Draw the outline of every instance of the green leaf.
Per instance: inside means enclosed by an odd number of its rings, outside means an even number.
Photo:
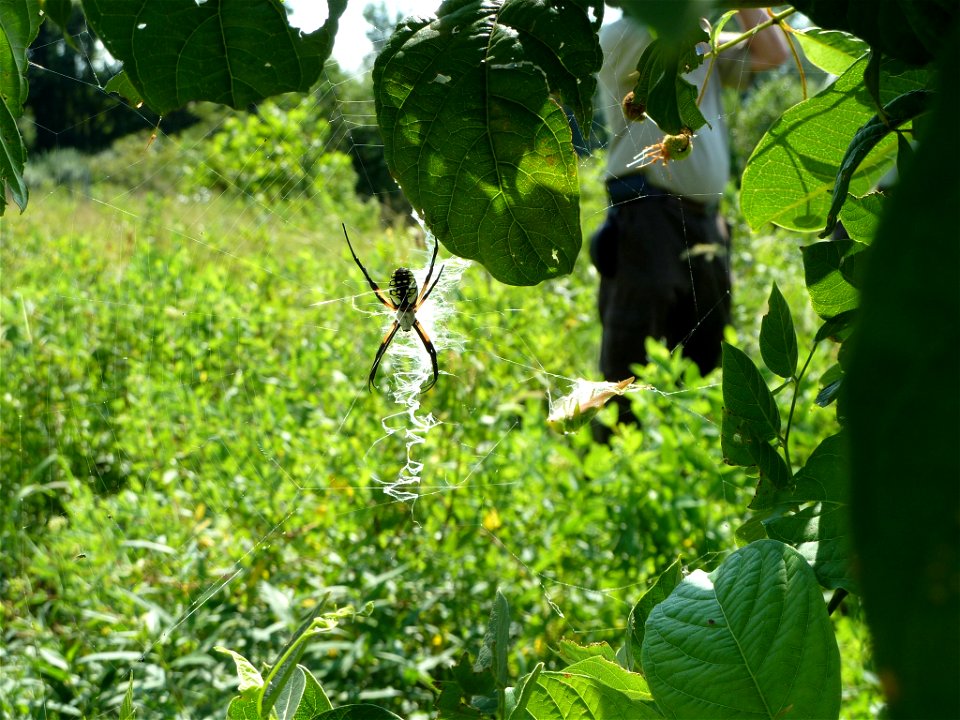
[[[739,545],[744,546],[756,541],[767,538],[766,531],[763,525],[763,521],[772,514],[769,510],[764,510],[751,516],[745,523],[738,527],[735,534]]]
[[[239,653],[230,649],[215,645],[214,650],[220,653],[228,655],[234,660],[239,681],[238,689],[241,695],[246,695],[251,691],[256,691],[263,687],[263,680],[259,672],[248,660]]]
[[[755,462],[749,446],[755,441],[750,433],[749,424],[743,419],[729,412],[724,409],[721,424],[721,446],[724,462],[731,465],[746,467],[752,466]]]
[[[821,241],[801,248],[805,274],[805,280],[814,310],[823,318],[828,319],[856,309],[859,303],[859,292],[847,279],[841,269],[845,261],[869,247],[851,240]]]
[[[73,5],[72,0],[45,0],[43,7],[44,15],[58,26],[64,34],[66,39],[67,26],[73,11]]]
[[[782,496],[781,502],[804,506],[799,511],[770,519],[764,523],[768,536],[793,546],[804,556],[813,568],[821,585],[829,589],[843,588],[854,593],[860,591],[852,575],[851,546],[849,519],[849,467],[848,440],[843,434],[827,437],[811,454],[803,468],[797,472],[793,489]]]
[[[952,26],[958,15],[958,5],[950,0],[931,0],[903,2],[883,2],[867,5],[860,0],[799,0],[792,5],[819,26],[847,31],[864,40],[871,46],[882,50],[884,54],[918,65],[928,63],[941,48],[944,41],[944,29]]]
[[[328,0],[328,18],[322,27],[308,35],[289,25],[284,5],[278,0],[209,0],[202,2],[163,3],[122,0],[84,0],[85,16],[112,55],[123,62],[125,74],[148,106],[159,114],[165,114],[191,101],[206,100],[242,109],[267,97],[287,92],[306,92],[318,79],[331,50],[339,19],[346,6],[346,0]]]
[[[863,84],[863,73],[868,61],[863,57],[855,63],[834,83],[817,95],[790,108],[774,123],[760,141],[749,159],[742,178],[741,206],[748,223],[755,229],[769,222],[801,232],[819,230],[824,226],[838,169],[853,136],[877,111]],[[896,139],[888,136],[878,143],[851,175],[849,191],[855,195],[863,195],[872,190],[892,165],[897,149]],[[908,70],[886,62],[882,74],[881,95],[886,103],[903,93],[922,88],[929,78],[929,72]]]
[[[41,19],[38,0],[0,0],[0,86],[0,215],[4,213],[8,191],[22,212],[26,207],[28,200],[28,190],[23,179],[23,171],[26,158],[26,149],[16,121],[22,114],[28,91],[26,75],[27,65],[26,50],[37,36]]]
[[[531,690],[526,710],[529,717],[538,720],[602,720],[606,718],[629,718],[633,720],[662,717],[652,702],[635,699],[596,678],[566,671],[541,673],[536,684]]]
[[[821,389],[815,399],[815,403],[821,407],[827,407],[837,399],[843,385],[844,373],[842,368],[839,363],[834,365],[824,373],[820,380]]]
[[[228,720],[262,720],[257,709],[257,702],[256,698],[241,697],[233,697],[228,706],[226,716]]]
[[[871,634],[873,663],[890,692],[887,699],[891,718],[960,718],[957,679],[960,675],[960,515],[960,454],[956,438],[960,437],[960,303],[956,302],[960,279],[960,244],[957,239],[960,181],[956,160],[960,155],[957,119],[960,115],[960,75],[956,71],[956,50],[960,45],[960,23],[938,25],[945,50],[938,63],[937,99],[920,134],[913,158],[906,163],[871,247],[872,257],[864,280],[856,341],[845,369],[852,466],[851,509],[858,573]]]
[[[286,684],[279,691],[273,710],[279,720],[310,720],[318,714],[332,709],[332,705],[327,697],[320,684],[308,669],[302,665],[297,665]]]
[[[814,27],[800,32],[794,32],[791,36],[798,41],[806,57],[812,64],[825,72],[835,75],[841,75],[857,60],[869,51],[868,43],[848,33],[836,30],[830,30]]]
[[[762,318],[759,342],[762,359],[769,370],[784,378],[791,378],[796,375],[798,358],[797,339],[790,309],[785,299],[774,282],[768,301],[769,312]]]
[[[915,90],[904,94],[884,105],[883,112],[873,117],[858,130],[850,144],[842,160],[833,191],[832,202],[828,212],[826,226],[820,234],[821,238],[829,236],[835,227],[840,210],[847,198],[848,190],[853,175],[870,152],[888,135],[904,124],[911,121],[927,110],[932,94],[925,90]]]
[[[695,131],[707,123],[697,106],[698,88],[682,76],[698,67],[703,61],[703,56],[696,51],[696,44],[709,40],[708,34],[698,26],[694,26],[680,42],[658,38],[648,44],[637,64],[638,79],[635,85],[633,104],[642,108],[667,135],[677,135],[685,131]]]
[[[105,84],[104,89],[107,92],[117,93],[128,101],[133,106],[139,106],[144,100],[131,82],[127,74],[121,71],[115,75]]]
[[[768,441],[778,436],[781,424],[780,414],[773,396],[752,360],[739,349],[723,342],[722,351],[722,390],[724,407],[728,414],[724,416],[723,423],[732,422],[737,424],[741,432],[746,431],[761,441]]]
[[[298,711],[306,686],[306,680],[302,666],[298,665],[287,677],[277,693],[275,701],[272,705],[272,709],[279,720],[294,720],[298,715]]]
[[[777,497],[777,491],[789,487],[793,478],[784,458],[767,442],[759,442],[749,445],[753,462],[760,471],[760,477],[754,497],[749,506],[753,510],[759,510],[771,507],[775,504]]]
[[[728,10],[722,15],[715,22],[711,24],[707,21],[709,25],[709,33],[711,50],[715,50],[720,43],[720,36],[728,22],[734,18],[737,14],[739,10]]]
[[[133,702],[133,675],[131,673],[128,683],[127,689],[119,711],[119,720],[132,720],[135,715],[135,710]]]
[[[611,661],[616,662],[616,654],[607,642],[594,643],[589,645],[583,646],[564,638],[559,641],[557,649],[557,654],[564,660],[569,663],[574,663],[584,659],[599,656]]]
[[[862,197],[850,195],[840,211],[840,218],[844,228],[851,239],[868,244],[872,242],[886,202],[886,193],[881,191],[868,193]],[[898,159],[901,154],[898,149]]]
[[[510,699],[515,699],[515,704],[506,715],[509,720],[515,717],[520,718],[526,716],[526,709],[530,699],[536,686],[536,683],[544,668],[544,663],[542,662],[536,664],[532,672],[522,678],[519,685],[511,690],[513,691],[510,695]]]
[[[338,707],[318,714],[313,716],[312,720],[404,720],[391,712],[381,707],[370,704],[352,704]]]
[[[306,649],[308,641],[314,636],[330,631],[336,627],[341,619],[354,616],[356,612],[352,606],[345,606],[323,614],[324,602],[318,602],[311,613],[301,624],[281,652],[278,659],[268,674],[259,701],[259,714],[267,717],[277,701],[288,693],[289,682],[297,683],[291,691],[295,692],[299,689],[301,695],[306,691],[307,679],[303,675],[299,661]],[[299,704],[301,698],[297,695],[294,707]]]
[[[636,700],[653,701],[647,682],[639,673],[631,672],[615,663],[599,656],[591,658],[585,659],[564,668],[564,672],[591,677],[600,681],[605,685],[620,691],[632,699]]]
[[[507,656],[509,644],[510,611],[508,602],[502,592],[498,589],[481,649],[474,667],[477,672],[490,669],[499,688],[506,688],[508,680],[508,673]]]
[[[815,337],[815,342],[819,343],[827,339],[829,339],[840,342],[846,339],[849,335],[857,317],[858,309],[847,310],[827,319],[819,329]]]
[[[836,718],[840,707],[840,673],[839,652],[823,598],[813,572],[803,557],[787,545],[771,540],[759,540],[733,553],[714,572],[693,571],[649,617],[643,651],[643,667],[654,697],[667,716],[678,718]]]
[[[481,262],[496,279],[512,285],[531,285],[571,271],[580,249],[578,162],[564,105],[568,106],[585,128],[592,114],[591,101],[602,56],[596,36],[602,6],[580,0],[545,4],[536,0],[446,0],[435,18],[415,18],[401,24],[377,59],[373,74],[377,116],[389,169],[433,233],[454,254]],[[598,16],[593,22],[587,15],[588,7]]]
[[[627,648],[634,665],[639,667],[641,663],[641,649],[644,638],[646,620],[653,608],[665,599],[673,590],[682,579],[682,564],[678,558],[659,576],[654,583],[633,607],[628,617],[626,641]]]
[[[490,672],[475,672],[465,652],[451,670],[452,680],[442,680],[437,683],[440,691],[435,703],[440,718],[455,720],[475,720],[482,715],[477,706],[489,704],[496,711],[498,704],[497,690]],[[480,703],[476,702],[480,698]]]

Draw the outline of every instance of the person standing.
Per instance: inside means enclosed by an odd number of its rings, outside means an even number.
[[[704,375],[718,365],[724,328],[731,320],[731,284],[729,262],[729,232],[718,205],[730,176],[729,136],[721,105],[721,84],[736,85],[749,79],[751,72],[781,65],[790,54],[780,28],[770,27],[718,59],[699,106],[708,123],[693,137],[694,148],[687,158],[666,164],[654,163],[639,168],[634,160],[648,148],[661,142],[664,134],[651,119],[631,121],[624,115],[623,100],[636,83],[636,63],[652,38],[648,29],[626,12],[621,18],[601,28],[599,40],[605,57],[599,74],[600,104],[610,132],[605,171],[609,203],[606,220],[591,240],[591,256],[601,276],[598,301],[602,330],[600,369],[606,381],[618,382],[632,376],[631,365],[646,363],[645,338],[664,339],[670,348],[679,347]],[[769,17],[764,10],[739,10],[738,17],[744,28],[753,27]],[[685,77],[702,90],[710,63],[704,63]],[[634,421],[627,400],[620,398],[620,421]]]

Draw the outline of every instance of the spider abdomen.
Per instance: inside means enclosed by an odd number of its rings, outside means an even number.
[[[388,292],[391,298],[398,307],[398,311],[402,311],[411,306],[415,303],[418,296],[418,286],[412,271],[405,267],[401,267],[394,271],[389,283]],[[409,330],[409,327],[404,327],[405,330]]]

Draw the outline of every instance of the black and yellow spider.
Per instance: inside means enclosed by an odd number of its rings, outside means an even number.
[[[395,311],[396,315],[391,327],[382,340],[369,375],[368,387],[371,391],[375,386],[375,377],[382,358],[398,330],[409,331],[413,329],[417,334],[430,357],[432,364],[433,378],[420,392],[426,392],[438,381],[439,370],[436,350],[429,336],[415,315],[427,299],[439,280],[444,268],[442,265],[431,285],[439,245],[436,240],[429,268],[424,281],[423,291],[418,294],[418,287],[415,277],[410,269],[403,267],[396,269],[390,280],[386,295],[370,276],[353,249],[344,223],[344,233],[353,258],[379,301],[390,310]]]

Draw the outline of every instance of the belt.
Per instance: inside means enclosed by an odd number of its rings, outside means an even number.
[[[706,204],[676,194],[649,182],[645,175],[641,173],[637,173],[608,180],[606,184],[608,195],[613,205],[617,205],[645,197],[671,197],[680,202],[684,209],[699,215],[707,215],[717,210],[717,203]]]

